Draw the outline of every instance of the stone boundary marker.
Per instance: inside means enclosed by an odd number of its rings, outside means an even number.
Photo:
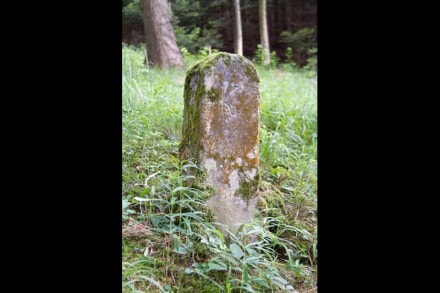
[[[205,171],[204,183],[214,188],[216,194],[207,200],[207,204],[213,213],[216,221],[225,225],[235,234],[239,225],[250,222],[257,209],[256,207],[259,176],[258,168],[259,164],[259,78],[252,62],[242,56],[222,52],[210,55],[189,69],[186,76],[184,92],[183,134],[180,150],[180,155],[183,160],[195,159],[199,167]]]

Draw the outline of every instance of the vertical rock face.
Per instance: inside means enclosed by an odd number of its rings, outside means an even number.
[[[258,186],[259,142],[259,79],[255,69],[251,62],[242,56],[226,53],[217,53],[207,57],[188,70],[185,83],[184,102],[183,138],[180,150],[182,159],[196,159],[198,166],[205,170],[206,176],[203,180],[215,189],[215,195],[206,201],[217,221],[227,226],[232,232],[236,232],[239,225],[250,221],[256,210],[256,194]]]

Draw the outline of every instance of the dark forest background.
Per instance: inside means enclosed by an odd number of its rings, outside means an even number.
[[[316,59],[317,49],[317,0],[267,0],[267,16],[271,57],[285,63],[293,63],[300,67],[307,65],[311,59]],[[233,0],[169,0],[173,16],[172,24],[179,48],[185,48],[189,52],[194,54],[205,47],[233,53],[234,49]],[[243,55],[253,60],[258,54],[260,41],[258,4],[258,0],[241,0],[241,16],[243,32]],[[134,46],[142,46],[145,42],[141,5],[140,0],[122,0],[122,42]]]

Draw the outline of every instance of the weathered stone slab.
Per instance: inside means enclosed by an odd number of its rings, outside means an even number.
[[[259,79],[256,71],[252,63],[242,56],[226,53],[218,53],[209,56],[188,70],[185,83],[184,100],[183,138],[180,150],[182,159],[195,159],[200,167],[206,171],[205,183],[213,187],[216,192],[207,202],[217,221],[228,226],[231,231],[236,232],[239,225],[250,221],[256,211],[257,193],[259,177],[258,173],[259,157]]]

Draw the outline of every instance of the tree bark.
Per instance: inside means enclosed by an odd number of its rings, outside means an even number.
[[[233,0],[234,2],[234,53],[239,55],[243,55],[243,41],[242,30],[241,19],[240,4],[240,0]]]
[[[266,68],[269,67],[270,63],[270,54],[269,41],[267,23],[267,9],[266,0],[259,0],[259,12],[260,34],[260,38],[262,47],[263,59],[263,64]]]
[[[171,11],[168,0],[143,0],[143,18],[147,51],[149,62],[154,66],[164,69],[171,68],[169,67],[184,68],[184,63],[183,58],[177,45],[175,36],[171,22]]]

